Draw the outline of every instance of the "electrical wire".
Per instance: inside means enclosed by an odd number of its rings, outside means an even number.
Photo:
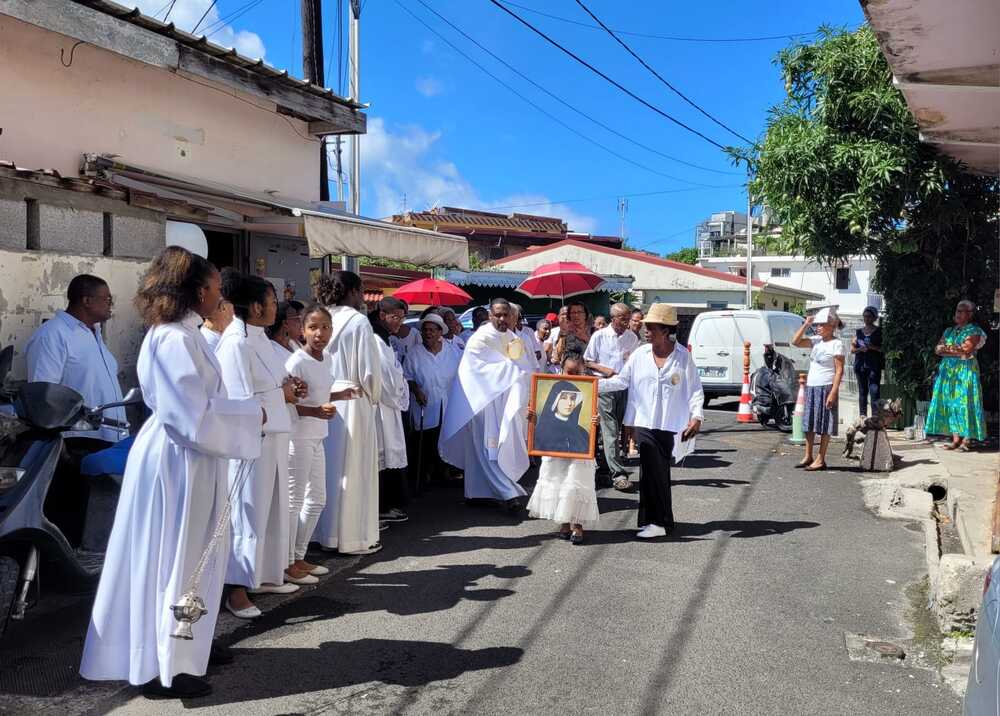
[[[456,52],[478,68],[517,97],[564,128],[588,142],[621,160],[646,171],[669,179],[696,186],[707,186],[682,178],[667,174],[628,158],[618,153],[569,125],[521,93],[516,89],[498,77],[477,61],[463,51],[442,34],[404,5],[398,0],[393,0],[397,5]]]
[[[220,18],[203,30],[205,37],[210,37],[220,31],[231,22],[241,17],[264,2],[264,0],[252,0],[241,6],[226,16]]]
[[[736,185],[724,185],[700,187],[693,187],[645,192],[610,195],[595,197],[564,199],[554,199],[548,201],[524,204],[484,207],[485,211],[527,208],[557,204],[565,204],[607,200],[611,199],[645,197],[688,192],[721,189],[742,188],[742,184]]]
[[[218,0],[212,0],[212,1],[199,20],[191,31],[192,35],[196,33],[198,28],[208,15],[211,10],[216,6]]]
[[[715,38],[678,36],[662,35],[615,29],[614,32],[618,34],[644,38],[672,41],[700,43],[743,43],[781,40],[816,35],[818,31],[756,37]],[[548,13],[529,7],[505,0],[508,5],[542,16],[562,22],[593,29],[601,29],[600,27],[584,22]]]
[[[557,41],[508,8],[499,0],[490,0],[488,1],[551,44],[638,102],[671,122],[706,141],[721,150],[725,151],[726,147],[639,96]]]
[[[708,112],[688,97],[663,77],[628,45],[611,30],[580,0],[576,0],[577,4],[603,29],[637,61],[662,83],[678,96],[704,116],[738,138],[751,145],[755,143],[731,128]]]
[[[543,86],[490,50],[453,23],[423,0],[415,0],[446,24],[514,73],[535,87],[572,111],[597,125],[606,131],[644,150],[680,164],[693,168],[709,172],[727,175],[733,175],[737,173],[707,167],[689,162],[667,154],[631,138],[598,120],[589,114],[579,109]]]
[[[164,17],[163,23],[166,23],[173,9],[176,4],[177,0],[172,0],[168,9]]]

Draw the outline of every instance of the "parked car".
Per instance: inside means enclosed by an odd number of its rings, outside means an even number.
[[[1000,558],[996,558],[986,576],[982,601],[978,615],[972,661],[968,678],[963,710],[964,716],[996,716],[1000,711],[1000,679],[997,674],[1000,670],[1000,631],[998,631],[998,608],[1000,608]]]
[[[751,342],[750,373],[754,374],[764,363],[764,345],[773,345],[776,352],[793,361],[795,371],[808,371],[810,350],[791,346],[791,339],[805,319],[789,312],[756,310],[707,311],[696,316],[688,336],[688,348],[698,369],[707,403],[711,398],[740,394],[742,390],[744,342]]]

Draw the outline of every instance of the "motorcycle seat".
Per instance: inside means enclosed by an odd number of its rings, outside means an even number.
[[[119,476],[123,475],[129,451],[135,438],[131,436],[110,447],[90,454],[83,458],[80,465],[80,474],[93,477],[105,475]]]

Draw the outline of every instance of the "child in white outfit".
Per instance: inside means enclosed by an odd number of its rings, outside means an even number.
[[[582,544],[584,540],[584,527],[590,528],[597,524],[599,515],[595,483],[596,462],[592,459],[580,459],[543,456],[537,482],[528,503],[527,508],[531,517],[553,520],[561,523],[559,535],[575,544]],[[579,353],[568,352],[563,356],[562,373],[572,375],[584,375],[584,359]],[[534,411],[529,411],[528,420],[534,422],[536,418]],[[594,415],[593,422],[597,423],[599,417]]]

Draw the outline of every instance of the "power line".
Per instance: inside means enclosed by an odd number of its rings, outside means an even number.
[[[212,1],[199,20],[191,31],[191,34],[195,34],[198,28],[208,15],[210,11],[214,8],[218,1],[219,0],[212,0]]]
[[[393,0],[398,6],[460,55],[520,99],[564,128],[615,157],[632,165],[659,176],[691,185],[705,186],[689,180],[664,173],[626,157],[618,153],[567,124],[527,97],[491,72],[485,67],[463,51],[442,34],[404,5],[398,0]]]
[[[237,19],[264,2],[264,0],[251,0],[224,17],[221,17],[203,30],[205,37],[210,37],[218,32],[231,22]]]
[[[166,23],[177,1],[178,0],[172,0],[162,22]]]
[[[636,53],[598,18],[581,0],[576,0],[577,4],[635,59],[662,83],[687,103],[708,119],[740,139],[753,146],[754,142],[740,134],[716,118],[676,88]]]
[[[524,204],[484,207],[483,211],[510,209],[527,208],[557,204],[578,203],[611,199],[645,197],[677,193],[723,189],[740,188],[744,185],[724,185],[700,187],[694,187],[646,192],[617,194],[594,197],[566,199],[560,199]]]
[[[614,32],[621,35],[672,41],[699,43],[742,43],[780,40],[815,35],[816,31],[778,35],[755,37],[718,38],[693,37],[662,35],[615,29]],[[592,29],[602,29],[595,25],[548,13],[506,0],[508,5],[539,15],[563,22]]]
[[[510,70],[529,83],[558,102],[574,112],[597,125],[606,131],[647,151],[665,158],[690,167],[710,172],[731,175],[736,173],[701,166],[666,154],[633,139],[612,128],[571,104],[546,88],[490,50],[453,23],[423,0],[417,0],[423,7],[432,13],[449,26]]]
[[[493,4],[554,46],[632,98],[663,117],[725,152],[726,147],[642,98],[543,32],[511,10],[498,0],[488,0]]]

